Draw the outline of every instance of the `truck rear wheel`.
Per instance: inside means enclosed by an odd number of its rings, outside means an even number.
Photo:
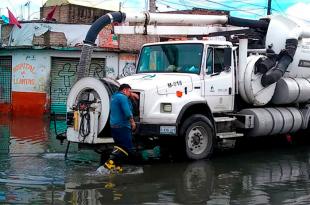
[[[214,146],[214,140],[213,127],[210,121],[206,116],[198,114],[196,114],[191,116],[186,120],[185,120],[181,128],[181,134],[182,132],[185,139],[185,153],[188,159],[196,160],[203,159],[208,157],[212,154]]]

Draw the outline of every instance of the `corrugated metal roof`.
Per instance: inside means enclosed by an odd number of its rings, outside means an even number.
[[[45,4],[43,5],[46,7],[58,5],[65,5],[70,4],[83,6],[88,7],[96,8],[101,9],[114,11],[118,11],[119,9],[119,0],[47,0]]]

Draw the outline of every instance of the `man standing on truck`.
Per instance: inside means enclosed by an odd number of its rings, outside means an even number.
[[[118,91],[113,95],[111,99],[110,110],[110,119],[111,133],[115,143],[114,149],[110,155],[109,159],[104,165],[107,169],[112,170],[116,169],[117,171],[121,171],[121,167],[117,166],[119,162],[124,160],[134,155],[134,148],[132,140],[132,133],[136,128],[136,124],[134,120],[132,111],[133,107],[130,98],[137,99],[140,97],[131,91],[131,87],[127,84],[121,84]]]

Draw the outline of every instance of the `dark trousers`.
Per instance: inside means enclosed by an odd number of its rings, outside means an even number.
[[[132,141],[132,132],[130,128],[125,127],[122,127],[118,128],[111,128],[111,133],[114,140],[115,144],[116,145],[124,149],[131,154],[133,152],[134,148]]]

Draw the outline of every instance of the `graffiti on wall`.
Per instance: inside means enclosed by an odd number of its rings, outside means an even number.
[[[19,63],[21,64],[17,64],[13,69],[13,72],[16,76],[17,77],[13,79],[13,84],[30,85],[35,85],[36,81],[35,76],[35,68],[34,66],[27,63]],[[16,75],[18,73],[21,75]]]
[[[121,75],[122,77],[129,76],[135,73],[136,69],[135,68],[135,63],[131,62],[126,62],[124,68],[123,66],[123,71]]]
[[[57,101],[63,101],[65,102],[69,92],[74,83],[75,79],[76,79],[78,63],[76,62],[65,62],[60,68],[56,75],[57,76],[53,76],[52,83],[52,90],[53,96],[57,98]],[[97,78],[103,78],[107,76],[107,75],[115,72],[113,67],[109,67],[105,65],[100,64],[100,63],[93,62],[90,64],[90,68],[87,74],[87,76],[89,76]]]
[[[134,54],[123,54],[121,55],[120,56],[120,69],[121,69],[120,73],[120,77],[124,77],[129,76],[135,73],[136,71],[136,60],[137,56]]]
[[[46,87],[47,89],[46,82],[48,77],[49,69],[47,69],[48,62],[44,56],[31,55],[23,54],[18,54],[13,58],[12,79],[12,91],[33,92],[31,91],[38,92],[46,92]]]
[[[98,63],[92,63],[91,62],[89,71],[88,76],[93,76],[97,78],[102,78],[106,76],[106,71],[105,67],[101,65]]]
[[[62,68],[58,73],[58,78],[62,79],[64,87],[71,87],[71,82],[73,82],[73,80],[74,80],[77,69],[77,64],[76,66],[72,65],[69,63],[65,63]]]

